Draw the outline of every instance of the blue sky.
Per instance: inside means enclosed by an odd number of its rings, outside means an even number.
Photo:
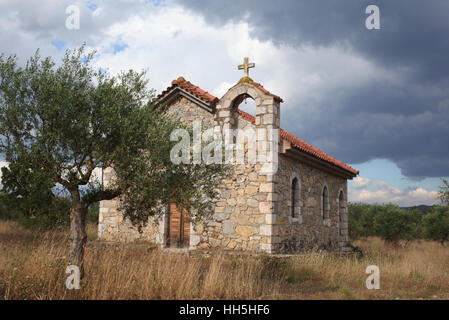
[[[394,187],[403,189],[411,187],[420,187],[432,190],[438,190],[438,186],[442,184],[440,178],[424,178],[423,180],[419,180],[408,178],[402,175],[400,168],[391,161],[383,159],[375,159],[361,164],[353,165],[355,167],[359,170],[361,175],[367,178],[372,179],[376,179],[384,181],[389,185]]]
[[[60,51],[64,49],[66,47],[67,43],[68,42],[57,39],[54,39],[56,40],[52,40],[51,43],[58,51]]]
[[[365,26],[366,8],[372,2],[363,0],[336,0],[328,1],[284,0],[281,5],[273,1],[240,0],[237,5],[232,1],[170,0],[102,1],[84,0],[42,0],[39,6],[30,6],[26,0],[0,2],[0,53],[16,54],[22,63],[39,47],[42,54],[59,59],[67,48],[75,48],[85,42],[89,49],[97,49],[96,66],[113,74],[126,69],[147,70],[151,86],[160,91],[169,86],[172,80],[181,76],[219,97],[243,76],[237,67],[247,55],[256,66],[249,75],[272,92],[281,96],[285,101],[281,108],[281,127],[360,171],[360,177],[349,183],[350,201],[391,202],[404,206],[437,203],[436,194],[441,178],[449,175],[449,63],[447,56],[449,50],[449,2],[425,2],[416,0],[380,1],[381,30],[367,30]],[[69,5],[78,6],[80,14],[80,30],[69,30],[65,23],[68,16],[66,10]]]

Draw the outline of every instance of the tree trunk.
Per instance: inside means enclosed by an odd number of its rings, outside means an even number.
[[[83,262],[85,245],[87,240],[86,225],[86,219],[87,207],[83,205],[80,199],[78,189],[76,192],[72,192],[72,206],[70,216],[71,223],[70,224],[70,245],[69,264],[74,265],[78,267],[80,271],[80,277],[83,278],[84,274],[84,266]]]

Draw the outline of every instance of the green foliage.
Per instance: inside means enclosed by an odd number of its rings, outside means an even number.
[[[449,240],[449,206],[433,206],[429,211],[423,218],[422,222],[424,231],[424,235],[426,238],[438,241],[442,244]]]
[[[355,239],[373,236],[378,236],[389,242],[396,243],[400,240],[427,239],[438,241],[442,244],[449,241],[449,206],[434,206],[424,212],[416,207],[410,210],[401,209],[397,206],[391,204],[383,205],[370,205],[358,203],[356,204],[349,204],[348,211],[348,215],[350,234],[350,238]]]
[[[29,204],[27,198],[15,198],[7,194],[0,194],[0,220],[12,220],[18,222],[27,228],[34,229],[46,230],[61,226],[67,226],[70,222],[69,216],[71,207],[71,203],[70,199],[62,197],[57,197],[52,194],[49,204],[40,208],[33,203]],[[99,209],[99,203],[93,203],[88,209],[86,217],[86,221],[92,223],[98,223]],[[30,211],[30,204],[33,208]]]
[[[1,193],[0,194],[0,220],[13,220],[14,217],[17,217],[18,214],[17,213],[14,209],[10,207],[8,199],[8,195]]]
[[[396,243],[400,240],[412,240],[416,238],[415,219],[413,213],[402,209],[395,205],[388,204],[374,216],[374,229],[377,235],[389,242]]]
[[[390,204],[378,205],[380,204],[369,205],[367,204],[357,203],[355,204],[349,204],[348,209],[349,231],[349,235],[351,239],[365,238],[371,236],[378,236],[388,241],[395,242],[402,240],[409,240],[423,237],[422,217],[426,214],[415,208],[411,210],[402,209],[397,206]]]
[[[346,287],[343,287],[339,289],[339,292],[342,294],[343,298],[343,299],[350,300],[354,300],[356,298],[354,292],[350,289]]]
[[[413,229],[412,233],[414,233],[416,239],[421,239],[425,238],[423,224],[422,225],[423,219],[427,212],[424,212],[416,207],[412,209],[407,211],[411,214],[412,225]]]
[[[349,235],[351,239],[357,239],[363,237],[374,236],[375,232],[373,227],[374,223],[374,218],[377,208],[373,210],[373,206],[361,203],[356,203],[354,204],[350,203],[348,207],[348,215],[349,231]]]
[[[52,202],[50,206],[47,207],[45,212],[39,212],[39,214],[33,215],[19,215],[18,221],[27,228],[36,229],[46,230],[61,226],[65,226],[69,224],[69,218],[71,203],[69,199],[65,198],[55,198]],[[18,211],[21,213],[24,211]]]
[[[92,204],[91,204],[88,209],[88,211],[86,217],[86,221],[90,222],[91,223],[98,223],[99,213],[99,202],[97,202]]]
[[[132,70],[113,76],[90,67],[95,52],[86,53],[84,46],[77,50],[67,51],[60,65],[56,65],[51,58],[41,58],[38,52],[29,59],[25,67],[18,66],[16,56],[0,56],[0,153],[4,154],[9,166],[2,169],[3,192],[23,201],[27,213],[36,217],[52,205],[52,191],[57,186],[61,186],[70,194],[72,207],[82,216],[92,204],[121,196],[123,214],[140,228],[148,221],[148,217],[161,213],[160,208],[170,201],[175,201],[179,206],[193,208],[193,220],[198,219],[210,212],[209,199],[217,197],[216,185],[231,172],[229,167],[221,165],[175,165],[170,160],[170,151],[175,143],[170,140],[170,134],[176,128],[184,128],[183,124],[168,117],[157,107],[153,91],[149,89],[145,72],[138,73]],[[115,167],[116,179],[106,187],[93,174],[95,169],[104,169],[111,166]]]
[[[47,230],[59,226],[69,224],[69,216],[71,204],[70,199],[55,196],[54,194],[50,193],[40,208],[36,203],[30,202],[30,198],[15,197],[10,194],[0,194],[0,220],[12,220],[17,221],[27,228]]]

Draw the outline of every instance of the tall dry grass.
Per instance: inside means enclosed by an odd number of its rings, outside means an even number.
[[[270,257],[265,255],[231,254],[220,252],[209,254],[194,254],[172,253],[156,250],[149,245],[108,245],[95,241],[96,228],[92,224],[88,229],[89,239],[85,259],[86,278],[81,281],[81,290],[69,290],[65,288],[68,247],[67,229],[45,232],[28,231],[11,222],[0,222],[0,299],[421,299],[449,299],[449,249],[432,242],[415,242],[404,248],[399,249],[387,247],[380,239],[371,239],[354,243],[364,252],[364,257],[348,256],[344,257],[315,252],[303,255],[284,257]],[[365,272],[367,265],[376,265],[380,267],[381,290],[367,290],[365,286],[367,276]]]

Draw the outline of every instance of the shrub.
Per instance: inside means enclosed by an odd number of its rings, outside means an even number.
[[[377,213],[382,210],[383,206],[375,205],[371,205],[360,203],[350,203],[348,207],[349,236],[353,240],[377,235],[374,229],[374,218]]]
[[[16,197],[6,194],[2,194],[0,197],[0,220],[12,220],[18,222],[27,228],[48,230],[63,225],[69,224],[70,200],[62,197],[57,197],[53,194],[49,194],[45,201],[33,202],[35,199]]]
[[[449,206],[433,206],[429,211],[423,218],[423,229],[425,237],[432,240],[439,241],[442,245],[449,240]]]
[[[96,202],[89,206],[88,211],[86,217],[87,222],[96,223],[98,223],[99,215],[99,202]]]
[[[388,204],[374,216],[374,227],[376,234],[386,241],[393,244],[398,244],[399,240],[412,240],[416,238],[415,217],[412,212],[404,210],[395,205]]]

